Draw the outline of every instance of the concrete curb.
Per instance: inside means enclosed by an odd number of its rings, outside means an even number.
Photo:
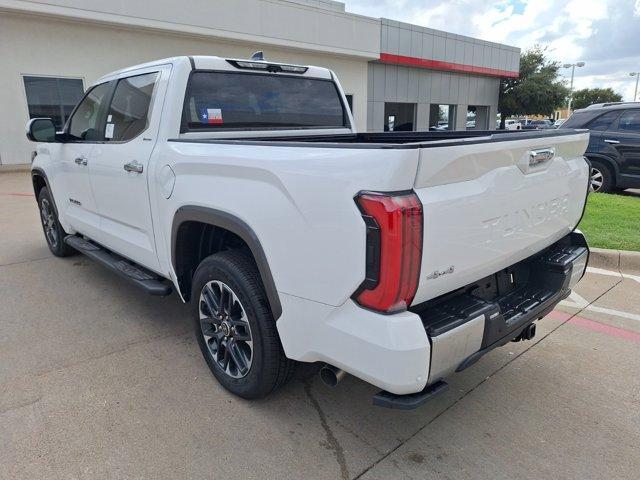
[[[31,167],[31,164],[10,164],[6,165],[0,165],[0,173],[4,173],[25,172],[30,171]]]
[[[589,266],[609,270],[614,270],[631,273],[640,273],[640,252],[620,250],[615,250],[596,248],[591,248]]]

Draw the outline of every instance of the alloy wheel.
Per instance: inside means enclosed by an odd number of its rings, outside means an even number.
[[[245,309],[237,296],[230,287],[221,281],[213,280],[204,285],[200,295],[199,305],[200,323],[201,331],[210,354],[216,364],[229,376],[236,379],[246,376],[251,368],[253,353],[252,333]]]
[[[56,248],[59,240],[58,235],[58,231],[56,227],[55,217],[50,203],[47,198],[43,198],[41,201],[40,209],[42,225],[44,230],[45,236],[51,247]]]
[[[601,190],[604,181],[602,172],[598,169],[593,167],[591,169],[591,184],[594,192],[597,192]]]

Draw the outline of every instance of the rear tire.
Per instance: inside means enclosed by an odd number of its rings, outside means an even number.
[[[38,195],[38,204],[40,212],[40,216],[44,234],[47,244],[52,254],[58,257],[65,257],[73,255],[78,252],[63,241],[67,234],[60,224],[52,198],[47,187],[42,187]]]
[[[609,193],[615,189],[615,177],[610,167],[597,160],[590,160],[591,166],[591,185],[594,192],[601,193]]]
[[[246,399],[262,398],[288,381],[293,375],[296,363],[285,356],[259,273],[252,259],[238,250],[230,250],[209,256],[202,261],[195,272],[192,285],[192,299],[195,334],[202,353],[211,371],[222,386],[232,393]]]

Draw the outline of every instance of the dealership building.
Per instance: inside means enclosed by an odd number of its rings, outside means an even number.
[[[450,129],[495,129],[500,78],[518,76],[520,52],[518,48],[386,19],[372,18],[347,12],[343,3],[330,0],[133,0],[123,1],[85,0],[50,0],[46,2],[22,0],[0,0],[0,57],[2,61],[0,99],[4,114],[0,118],[0,165],[28,163],[33,149],[25,137],[24,126],[30,117],[52,117],[59,127],[63,124],[85,89],[107,72],[156,59],[180,55],[216,55],[229,58],[248,58],[253,51],[262,50],[267,60],[327,67],[335,71],[347,95],[359,131]]]

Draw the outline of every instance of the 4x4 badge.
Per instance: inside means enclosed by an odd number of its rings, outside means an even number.
[[[454,273],[455,269],[455,267],[450,265],[447,269],[443,270],[437,270],[433,272],[427,276],[427,279],[431,280],[432,279],[436,279],[444,275]]]

